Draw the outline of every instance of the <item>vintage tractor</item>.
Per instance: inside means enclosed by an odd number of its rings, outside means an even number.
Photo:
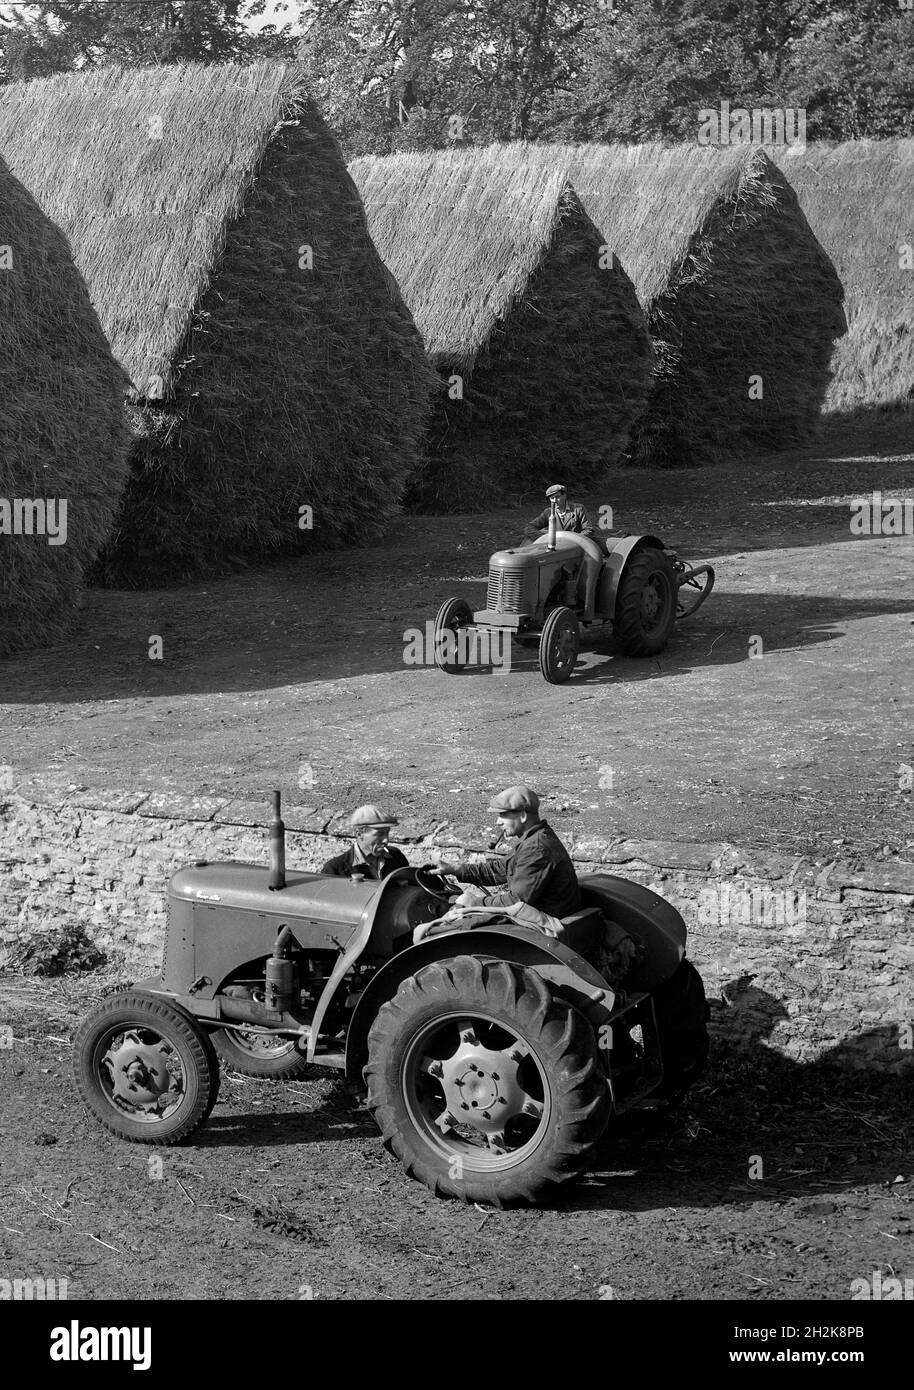
[[[516,924],[508,911],[451,909],[453,885],[431,868],[398,869],[381,881],[285,870],[284,831],[275,792],[270,868],[244,863],[198,861],[170,878],[164,960],[159,974],[105,996],[82,1024],[75,1040],[75,1075],[85,1103],[103,1125],[124,1139],[161,1145],[178,1143],[204,1122],[218,1097],[219,1058],[249,1077],[291,1078],[316,1065],[340,1068],[353,1086],[363,1086],[384,1141],[410,1173],[439,1194],[498,1205],[536,1199],[586,1169],[612,1117],[636,1105],[661,1104],[680,1095],[701,1071],[707,1054],[706,1007],[701,979],[684,956],[686,929],[681,916],[656,893],[610,874],[581,877],[583,909],[563,921],[557,936]],[[622,989],[606,978],[606,942],[621,937],[637,948]]]
[[[475,613],[464,599],[451,598],[442,605],[435,620],[434,649],[436,666],[452,675],[478,660],[486,664],[494,640],[503,645],[514,639],[522,645],[538,645],[540,672],[549,683],[563,683],[573,674],[583,629],[607,623],[622,653],[636,657],[654,656],[665,648],[677,618],[682,621],[694,615],[712,591],[715,575],[710,564],[693,568],[665,549],[660,539],[649,534],[608,539],[605,546],[589,536],[559,530],[554,498],[547,532],[529,543],[494,553],[490,558],[486,608]]]

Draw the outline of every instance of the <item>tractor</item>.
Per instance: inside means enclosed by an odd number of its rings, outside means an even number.
[[[353,1090],[364,1092],[387,1148],[436,1194],[496,1205],[536,1202],[586,1169],[613,1118],[636,1106],[662,1106],[677,1100],[701,1071],[707,1055],[707,1008],[700,976],[685,956],[686,928],[680,914],[657,893],[602,872],[579,877],[583,907],[550,933],[514,921],[510,909],[455,908],[456,884],[431,866],[395,870],[381,880],[287,870],[279,793],[274,793],[269,865],[200,861],[178,870],[168,882],[165,950],[160,973],[104,996],[77,1030],[74,1064],[79,1091],[93,1116],[121,1139],[166,1146],[183,1141],[205,1121],[218,1097],[221,1060],[247,1077],[294,1078],[316,1067],[337,1068]],[[605,944],[622,936],[633,945],[623,986],[607,977]]]
[[[489,564],[486,609],[474,612],[464,598],[449,598],[440,608],[434,623],[434,656],[437,667],[451,675],[467,669],[475,652],[490,650],[493,639],[503,645],[515,639],[521,646],[537,646],[541,675],[552,684],[561,684],[571,676],[577,659],[583,629],[606,623],[622,653],[635,657],[655,656],[667,646],[675,622],[692,617],[711,593],[716,575],[710,565],[691,567],[650,533],[607,539],[605,546],[590,536],[559,530],[554,497],[547,532],[531,542],[492,554]]]

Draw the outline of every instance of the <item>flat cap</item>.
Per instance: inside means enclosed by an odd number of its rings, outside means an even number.
[[[546,497],[552,497],[567,492],[567,488],[563,485],[559,484],[555,484],[546,489]]]
[[[539,798],[535,791],[524,785],[515,785],[504,790],[494,797],[487,810],[500,813],[511,812],[519,813],[525,811],[537,814],[539,809]]]
[[[387,827],[399,824],[397,817],[383,814],[375,804],[367,804],[356,809],[351,815],[350,824],[354,829],[361,829]]]

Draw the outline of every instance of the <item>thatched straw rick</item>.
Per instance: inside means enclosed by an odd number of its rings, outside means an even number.
[[[559,476],[573,489],[586,485],[618,457],[645,402],[653,362],[644,319],[629,278],[584,211],[562,172],[545,173],[511,147],[359,158],[349,166],[365,202],[371,236],[401,289],[441,379],[429,440],[429,464],[413,478],[406,501],[424,510],[478,509],[482,504],[539,490]]]
[[[846,290],[849,328],[835,355],[835,374],[826,398],[826,410],[843,412],[869,406],[914,403],[914,139],[848,142],[836,145],[817,144],[778,153],[778,163],[794,187],[808,221],[838,270]]]
[[[376,535],[396,511],[404,476],[415,469],[433,382],[417,332],[371,243],[359,198],[336,145],[294,67],[259,63],[246,67],[196,66],[97,70],[0,88],[0,143],[14,171],[67,236],[115,355],[131,377],[130,406],[136,438],[129,489],[98,571],[104,582],[132,585],[171,583],[222,569],[236,560]]]
[[[675,465],[727,459],[748,449],[788,447],[807,438],[816,424],[828,384],[834,342],[845,330],[841,284],[833,265],[815,238],[786,179],[762,150],[739,145],[727,148],[587,145],[526,147],[533,156],[571,180],[584,207],[626,266],[645,309],[658,359],[658,371],[647,409],[632,438],[632,457],[638,462]]]
[[[55,639],[65,633],[82,598],[84,574],[108,533],[128,473],[129,434],[123,412],[124,374],[114,360],[64,236],[47,219],[27,191],[0,160],[0,655]]]

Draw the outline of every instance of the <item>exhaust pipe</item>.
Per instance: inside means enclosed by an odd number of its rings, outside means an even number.
[[[558,525],[557,520],[556,501],[554,497],[551,500],[551,509],[548,523],[547,546],[547,551],[553,551],[556,549]]]
[[[269,885],[270,890],[281,890],[286,886],[285,867],[285,828],[281,816],[281,793],[276,789],[272,794],[272,818],[269,837],[270,870]]]

